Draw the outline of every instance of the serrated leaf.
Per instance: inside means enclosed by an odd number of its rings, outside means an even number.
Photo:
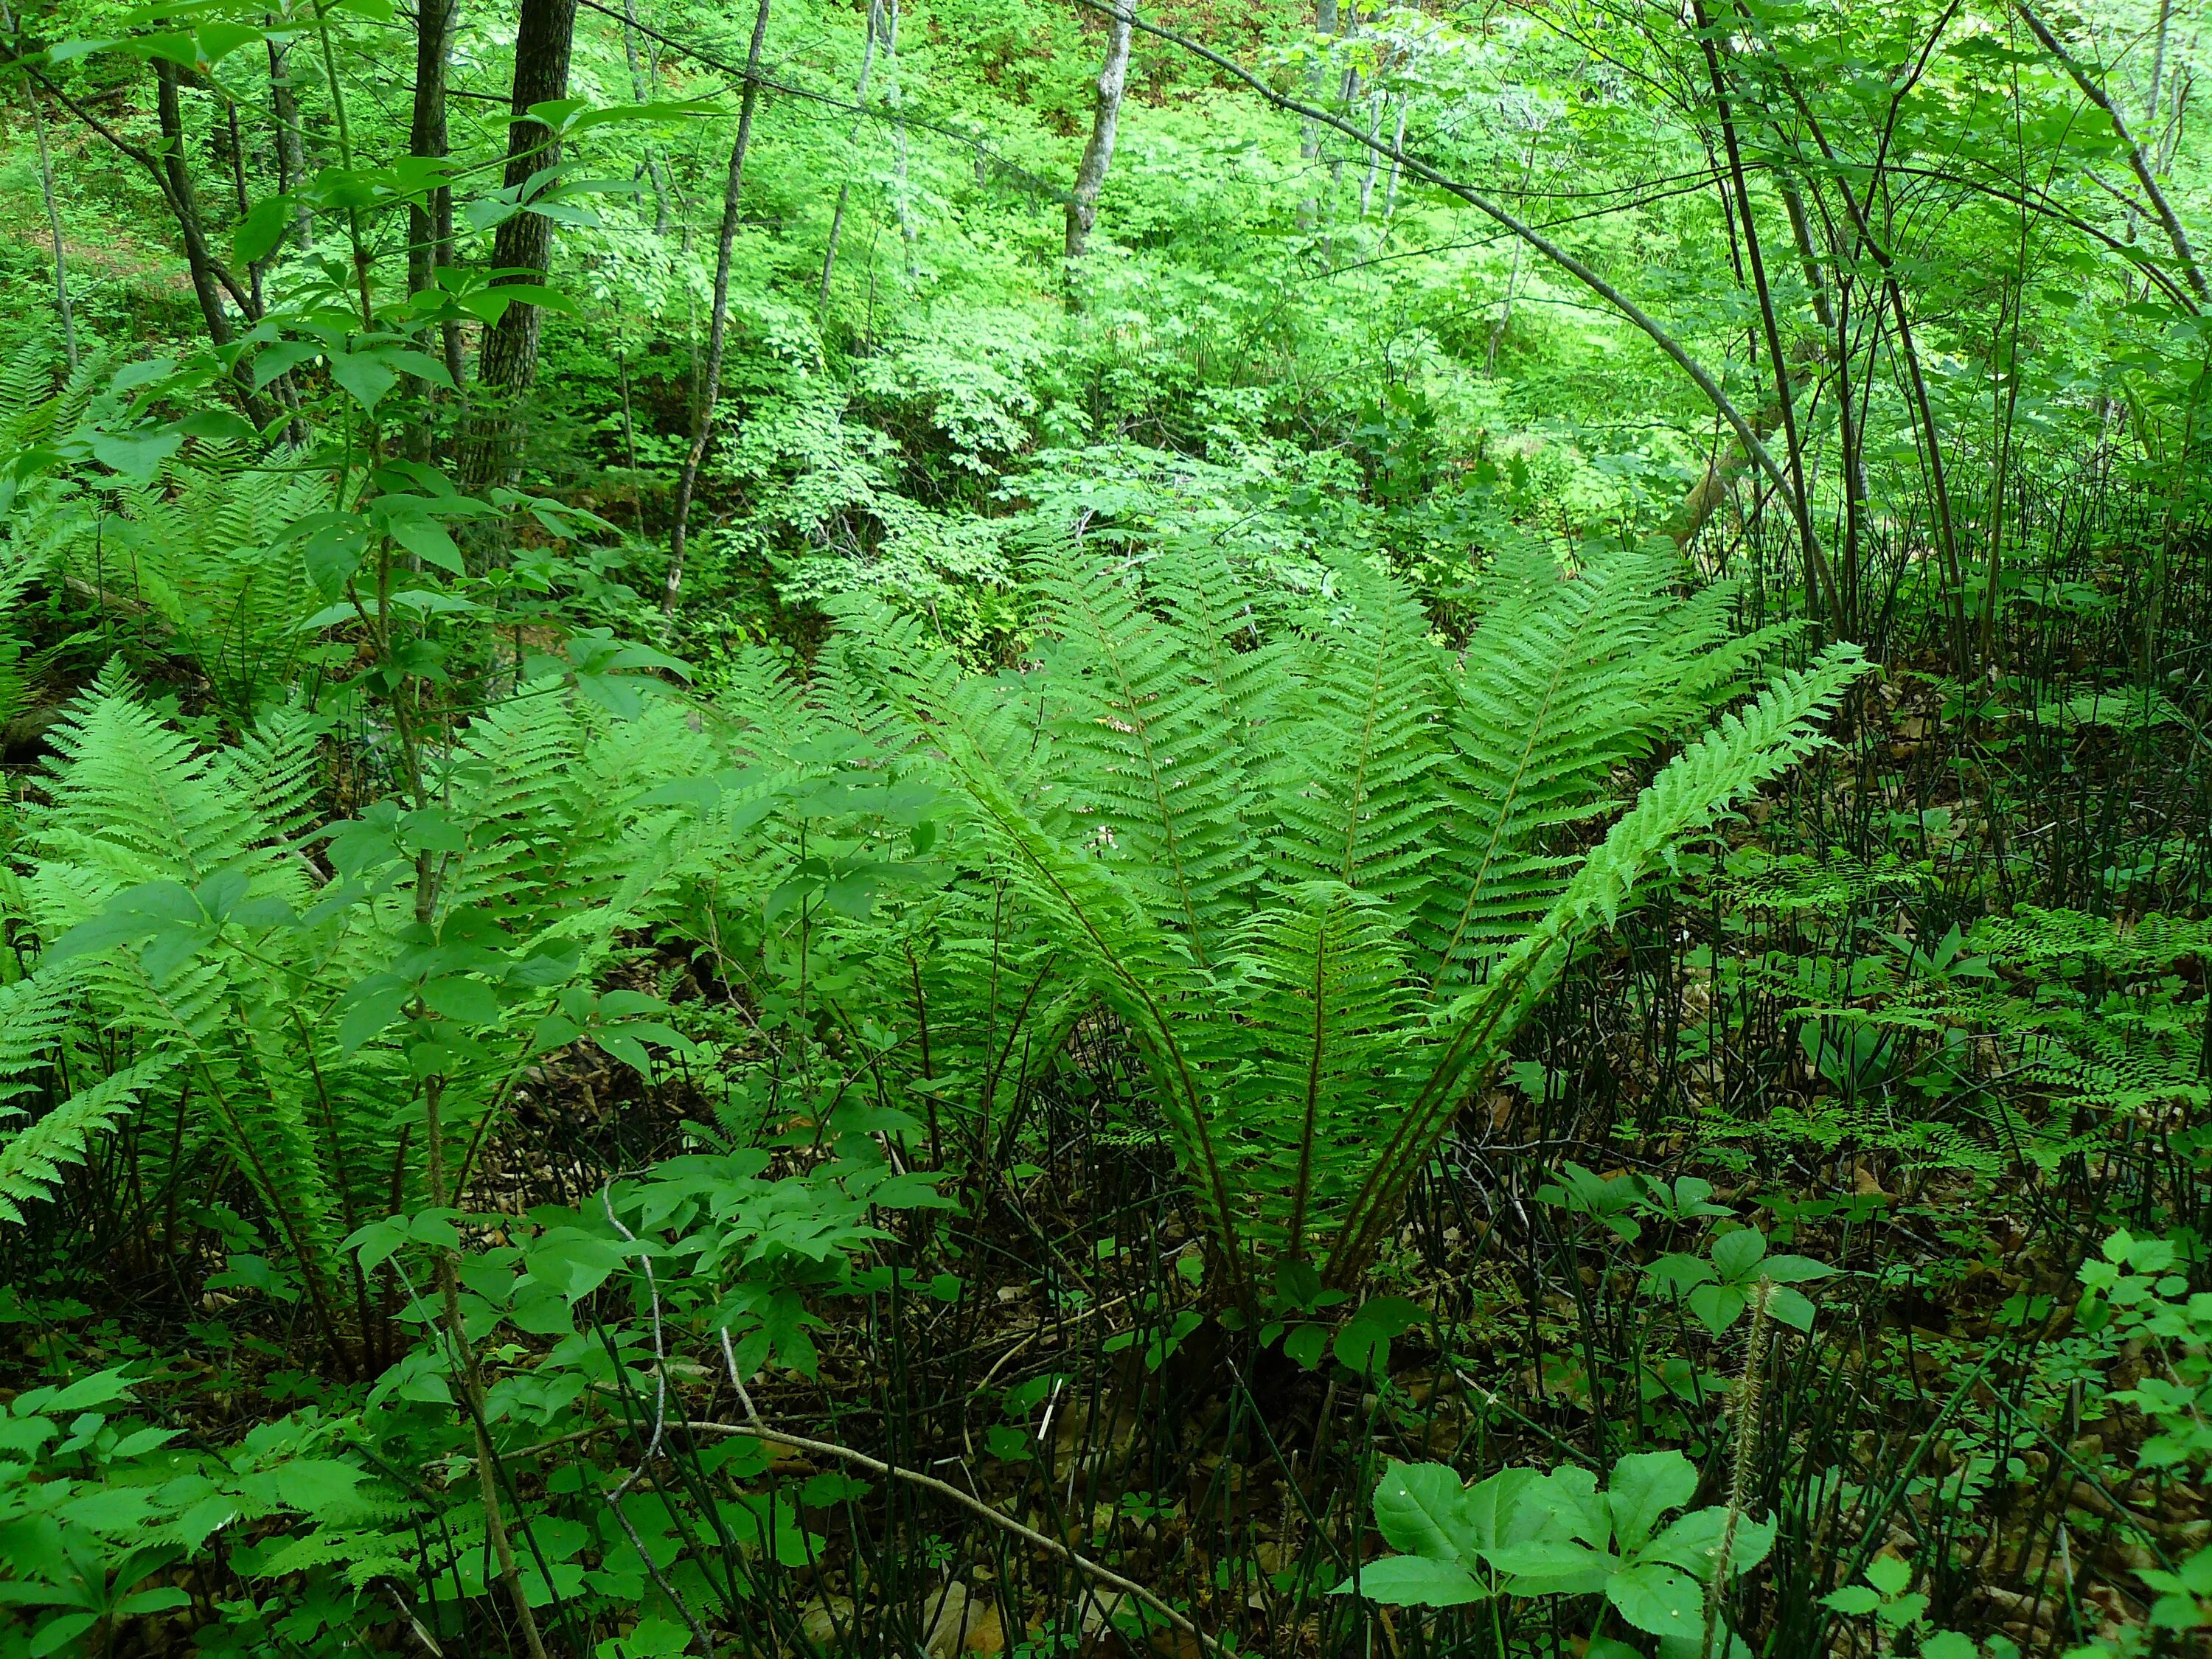
[[[1699,1632],[1702,1628],[1705,1600],[1698,1583],[1672,1566],[1656,1563],[1639,1563],[1611,1576],[1604,1585],[1607,1599],[1628,1623],[1639,1631],[1664,1638]]]
[[[1407,1464],[1393,1462],[1378,1482],[1372,1502],[1378,1532],[1395,1550],[1440,1561],[1456,1562],[1471,1541],[1462,1505],[1466,1492],[1455,1470],[1438,1463]]]

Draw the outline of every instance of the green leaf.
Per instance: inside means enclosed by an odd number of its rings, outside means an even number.
[[[173,1587],[163,1586],[136,1592],[125,1597],[118,1604],[116,1611],[121,1616],[136,1616],[169,1610],[191,1605],[191,1596],[184,1590]]]
[[[398,374],[380,354],[370,352],[331,354],[325,361],[335,382],[367,411],[373,413],[378,403],[397,384]]]
[[[1462,1507],[1466,1491],[1454,1469],[1439,1463],[1409,1464],[1392,1462],[1378,1483],[1372,1502],[1378,1532],[1395,1550],[1445,1562],[1455,1562],[1472,1541]]]
[[[1363,1567],[1356,1579],[1346,1578],[1330,1592],[1334,1595],[1358,1594],[1387,1606],[1449,1607],[1486,1600],[1491,1592],[1459,1564],[1415,1555],[1401,1555],[1384,1559]]]
[[[1787,1285],[1777,1286],[1769,1292],[1767,1305],[1771,1316],[1780,1322],[1802,1332],[1810,1332],[1817,1312],[1814,1304],[1801,1292]]]
[[[1613,1575],[1605,1583],[1606,1598],[1630,1625],[1648,1633],[1662,1637],[1679,1636],[1702,1631],[1705,1600],[1697,1582],[1674,1567],[1656,1563],[1638,1563]]]
[[[358,988],[343,1001],[346,1010],[340,1021],[336,1036],[341,1050],[350,1054],[388,1029],[398,1018],[409,996],[409,989],[404,983],[386,982]]]
[[[1723,1282],[1733,1285],[1745,1283],[1767,1252],[1765,1236],[1753,1229],[1745,1228],[1723,1236],[1714,1242],[1711,1252],[1712,1264]]]
[[[1723,1334],[1739,1320],[1748,1304],[1746,1291],[1734,1285],[1703,1285],[1692,1290],[1686,1299],[1691,1312],[1715,1337]]]
[[[266,257],[276,246],[294,219],[295,200],[288,193],[265,197],[254,204],[232,230],[232,250],[234,260],[240,265],[252,265]]]
[[[1333,1346],[1335,1356],[1349,1370],[1363,1375],[1379,1374],[1388,1370],[1390,1340],[1417,1326],[1426,1316],[1423,1308],[1406,1298],[1392,1296],[1374,1297],[1361,1305],[1337,1335]]]
[[[1662,1515],[1689,1502],[1698,1486],[1697,1468],[1678,1450],[1668,1449],[1625,1455],[1615,1463],[1607,1491],[1618,1547],[1625,1554],[1637,1552],[1650,1539]]]
[[[1911,1582],[1911,1570],[1909,1565],[1898,1556],[1882,1555],[1875,1558],[1864,1571],[1864,1579],[1886,1598],[1894,1597],[1903,1592]]]
[[[421,993],[426,1006],[443,1018],[472,1028],[486,1028],[498,1024],[502,1011],[493,988],[483,981],[465,975],[442,975],[426,981]]]
[[[1838,1270],[1827,1264],[1801,1255],[1784,1255],[1768,1258],[1761,1269],[1761,1276],[1771,1284],[1781,1285],[1801,1283],[1831,1276]]]
[[[1521,1595],[1590,1594],[1601,1589],[1622,1565],[1616,1555],[1583,1545],[1556,1540],[1534,1540],[1481,1551],[1482,1557],[1492,1567],[1512,1578],[1511,1593]]]
[[[466,575],[466,568],[458,546],[448,532],[434,520],[416,518],[398,519],[389,528],[392,540],[423,562],[457,575]]]
[[[1642,1549],[1639,1559],[1672,1562],[1703,1581],[1710,1581],[1729,1513],[1725,1506],[1714,1505],[1680,1517]],[[1759,1564],[1771,1551],[1778,1532],[1774,1522],[1759,1522],[1747,1516],[1739,1517],[1732,1547],[1732,1572],[1741,1573]]]
[[[1844,1586],[1820,1598],[1820,1604],[1847,1616],[1863,1616],[1871,1613],[1880,1605],[1881,1598],[1876,1591],[1863,1583]]]
[[[165,461],[181,447],[181,434],[168,428],[145,428],[126,434],[94,434],[89,442],[94,459],[121,474],[141,482],[149,481]]]
[[[26,1650],[29,1659],[46,1659],[98,1623],[98,1615],[88,1613],[60,1615],[43,1623],[32,1638]]]

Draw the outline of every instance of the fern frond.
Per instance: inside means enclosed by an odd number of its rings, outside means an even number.
[[[158,1054],[83,1089],[21,1129],[0,1139],[0,1219],[21,1224],[25,1218],[22,1206],[45,1200],[61,1180],[64,1168],[86,1162],[88,1142],[110,1130],[137,1105],[139,1097],[174,1066],[172,1057]]]
[[[1486,1068],[1506,1037],[1565,967],[1578,941],[1595,926],[1612,924],[1636,886],[1656,863],[1740,796],[1776,776],[1826,740],[1819,728],[1867,665],[1856,646],[1832,645],[1807,670],[1778,675],[1748,708],[1729,715],[1670,763],[1581,866],[1543,917],[1498,958],[1486,980],[1453,1004],[1441,1021],[1439,1051],[1419,1093],[1370,1170],[1327,1270],[1338,1281],[1364,1267],[1401,1195],[1456,1110],[1465,1079]]]
[[[1436,733],[1441,654],[1430,641],[1426,613],[1405,584],[1359,562],[1346,561],[1338,568],[1343,604],[1328,634],[1310,641],[1304,654],[1296,701],[1283,737],[1274,802],[1281,828],[1273,842],[1276,879],[1283,886],[1316,880],[1335,881],[1408,910],[1419,896],[1421,874],[1435,849],[1430,830],[1441,805],[1431,775],[1444,753]]]

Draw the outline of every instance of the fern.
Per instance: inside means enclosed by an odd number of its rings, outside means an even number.
[[[110,1130],[135,1107],[140,1097],[174,1067],[171,1056],[157,1055],[101,1079],[73,1095],[33,1121],[0,1140],[0,1219],[19,1223],[25,1219],[21,1206],[45,1200],[61,1179],[64,1167],[84,1163],[90,1141]]]
[[[1463,661],[1446,656],[1402,583],[1351,561],[1338,566],[1325,624],[1285,635],[1219,561],[1172,549],[1140,567],[1091,560],[1064,545],[1039,552],[1031,597],[1049,628],[1030,672],[978,678],[923,641],[911,620],[855,605],[833,651],[841,707],[811,699],[814,720],[837,729],[849,764],[930,763],[964,807],[961,857],[1016,901],[1020,918],[993,930],[1092,987],[1143,1054],[1158,1105],[1241,1285],[1283,1256],[1319,1259],[1336,1283],[1357,1277],[1461,1100],[1589,930],[1612,921],[1647,870],[1729,802],[1802,757],[1862,662],[1845,648],[1771,684],[1667,766],[1593,852],[1575,851],[1579,825],[1614,806],[1617,774],[1720,697],[1771,639],[1728,640],[1723,596],[1676,602],[1670,557],[1621,552],[1571,580],[1527,563],[1509,573]],[[763,684],[738,718],[763,732],[806,725],[786,691]],[[939,1028],[982,1023],[957,981],[940,975]],[[939,930],[975,926],[983,905],[940,909]],[[976,959],[946,933],[934,960]]]
[[[204,753],[142,704],[112,663],[58,725],[44,799],[26,808],[9,903],[42,951],[27,977],[0,991],[0,1110],[20,1117],[68,1060],[85,1085],[0,1144],[19,1180],[5,1189],[12,1219],[51,1185],[54,1170],[107,1135],[134,1101],[167,1111],[174,1132],[134,1140],[132,1157],[156,1162],[142,1185],[207,1164],[240,1185],[297,1264],[319,1320],[337,1336],[349,1327],[340,1240],[356,1227],[422,1194],[419,1079],[402,1046],[404,1025],[368,1042],[340,1041],[342,1015],[362,987],[412,975],[415,865],[395,848],[367,885],[327,882],[298,846],[317,814],[321,756],[313,723],[295,709],[273,709],[235,745]],[[441,809],[462,845],[441,859],[432,926],[465,910],[503,927],[518,954],[557,937],[583,973],[605,963],[623,933],[670,915],[684,882],[714,866],[713,827],[655,793],[666,782],[713,770],[714,746],[672,708],[619,726],[551,688],[538,688],[465,728],[447,764]],[[494,1111],[555,986],[501,1010],[477,1034],[497,1060],[460,1067],[445,1085],[447,1120],[467,1129]],[[99,1054],[122,1055],[101,1078]]]

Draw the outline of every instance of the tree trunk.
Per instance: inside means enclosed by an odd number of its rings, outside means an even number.
[[[225,290],[228,289],[249,322],[255,321],[248,299],[219,267],[207,244],[185,157],[176,64],[156,58],[157,116],[162,137],[162,149],[158,160],[161,179],[184,243],[189,273],[210,340],[219,351],[231,344],[234,336],[225,306]],[[265,424],[270,415],[264,400],[252,391],[240,367],[234,369],[237,395],[248,415],[257,424]]]
[[[848,176],[841,185],[826,243],[817,301],[817,312],[826,314],[836,260],[852,185]],[[880,0],[871,0],[867,14],[866,40],[856,85],[855,105],[865,108],[869,80],[878,41],[880,14]],[[848,151],[858,143],[861,118],[856,115],[848,138]]]
[[[1314,31],[1317,36],[1334,37],[1340,28],[1340,0],[1315,0]],[[1300,152],[1302,159],[1310,165],[1318,162],[1322,151],[1321,122],[1309,117],[1303,125]],[[1326,97],[1328,84],[1327,66],[1316,46],[1316,56],[1308,76],[1309,100],[1318,105]],[[1320,203],[1317,194],[1301,202],[1299,222],[1309,227],[1318,218]]]
[[[73,374],[78,367],[79,356],[69,288],[65,243],[56,198],[53,172],[45,121],[36,90],[26,79],[23,92],[35,138],[42,197],[53,252],[55,306],[64,342],[68,368]],[[18,24],[5,0],[0,0],[0,27],[19,53],[23,50],[22,43],[13,40]]]
[[[1385,193],[1382,217],[1384,231],[1386,235],[1394,216],[1399,191],[1401,161],[1410,96],[1408,93],[1401,94],[1398,103],[1395,128],[1392,141],[1391,159]]]
[[[882,0],[882,55],[886,103],[895,117],[891,124],[894,161],[893,201],[903,246],[906,274],[910,285],[915,276],[915,252],[916,234],[909,199],[908,143],[905,125],[897,118],[903,106],[902,91],[897,71],[898,0]]]
[[[693,412],[691,440],[680,479],[672,537],[671,557],[664,590],[663,617],[672,619],[684,573],[689,515],[698,474],[708,443],[717,403],[726,333],[728,291],[743,173],[757,100],[759,64],[770,14],[771,0],[760,0],[748,50],[737,129],[730,155],[720,223],[707,358]]]
[[[280,193],[297,192],[307,179],[307,169],[297,101],[293,89],[289,63],[292,44],[271,40],[267,44],[272,117],[276,131],[276,156]],[[295,225],[300,246],[304,249],[312,240],[312,216],[303,202],[295,204]]]
[[[1121,0],[1125,9],[1113,13],[1107,53],[1097,80],[1092,128],[1066,210],[1065,257],[1071,261],[1081,259],[1096,217],[1097,201],[1112,161],[1132,43],[1134,0]]]
[[[626,62],[632,85],[634,100],[641,105],[651,101],[651,92],[657,84],[657,60],[649,66],[638,45],[638,24],[635,0],[624,0],[623,37]],[[671,225],[669,188],[657,141],[647,142],[643,166],[655,196],[654,235],[665,237]]]
[[[1729,97],[1711,23],[1699,0],[1692,0],[1692,9],[1714,94],[1766,348],[1775,382],[1789,469],[1789,497],[1802,550],[1808,603],[1824,603],[1830,622],[1847,629],[1851,623],[1840,614],[1840,596],[1815,532],[1786,360],[1759,238]]]
[[[444,160],[448,149],[446,81],[455,21],[455,0],[418,0],[416,77],[410,145],[410,155],[421,159]],[[437,270],[453,263],[453,232],[451,186],[441,183],[424,203],[410,207],[409,292],[418,295],[434,286]],[[458,388],[462,374],[461,343],[458,325],[448,323],[443,326],[442,351],[447,373]]]
[[[520,401],[535,383],[541,323],[539,307],[518,302],[509,306],[485,332],[478,359],[478,398],[463,474],[471,488],[512,481],[520,467]],[[526,118],[531,106],[566,96],[577,0],[521,0],[510,106],[513,117]],[[537,212],[522,212],[507,220],[496,229],[492,266],[515,274],[499,282],[544,283],[550,263],[553,222]],[[504,185],[518,191],[536,174],[559,161],[558,135],[538,121],[519,118],[511,127]]]

